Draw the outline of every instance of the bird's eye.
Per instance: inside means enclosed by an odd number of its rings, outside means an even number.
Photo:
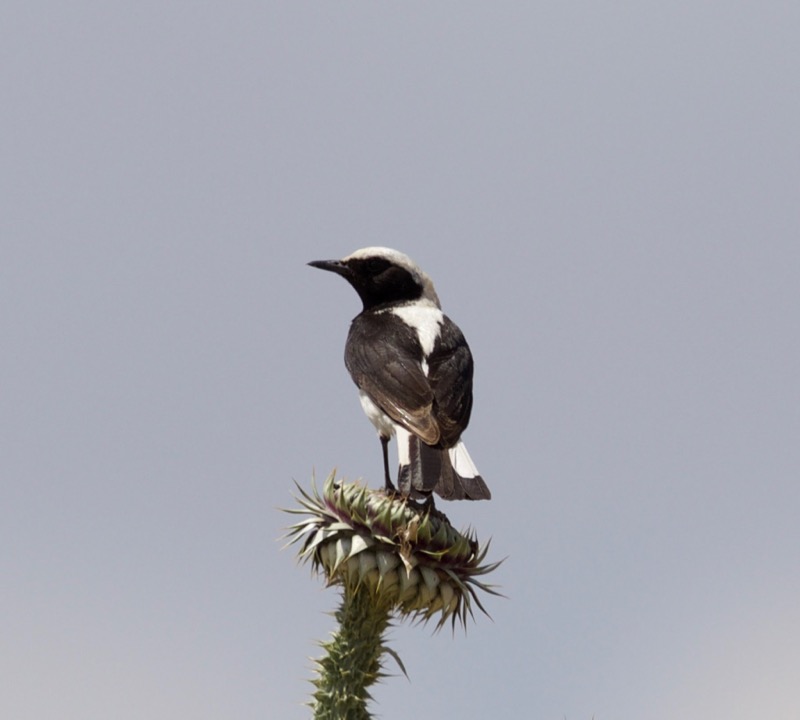
[[[366,269],[369,275],[375,276],[381,273],[389,267],[390,263],[386,260],[382,258],[370,258],[366,263]]]

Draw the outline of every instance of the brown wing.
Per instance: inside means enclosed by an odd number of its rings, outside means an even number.
[[[433,413],[434,393],[421,368],[422,352],[415,333],[402,322],[387,313],[380,318],[364,314],[357,317],[351,326],[345,352],[345,363],[356,385],[370,396],[375,403],[392,419],[416,435],[427,444],[434,445],[439,442],[440,430]]]

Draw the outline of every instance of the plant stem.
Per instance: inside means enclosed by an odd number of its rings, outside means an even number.
[[[313,682],[316,687],[312,704],[315,720],[369,720],[371,716],[367,709],[367,702],[370,698],[368,688],[382,676],[382,656],[386,650],[382,637],[389,624],[392,604],[383,602],[363,584],[353,586],[344,585],[342,603],[334,615],[340,626],[328,642],[321,643],[327,654],[317,661],[318,676]]]

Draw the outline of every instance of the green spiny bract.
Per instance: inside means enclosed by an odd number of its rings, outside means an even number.
[[[300,557],[326,576],[328,583],[342,585],[346,594],[367,591],[373,603],[399,615],[427,622],[438,614],[437,629],[449,619],[454,627],[457,622],[465,627],[468,616],[473,616],[473,603],[486,614],[477,594],[479,590],[497,594],[494,588],[479,579],[495,569],[499,563],[483,564],[488,550],[488,544],[481,549],[473,532],[459,533],[440,513],[430,512],[404,498],[356,484],[340,483],[331,474],[326,480],[321,494],[314,485],[310,494],[298,486],[300,508],[288,511],[306,517],[288,528],[290,543],[301,542]]]

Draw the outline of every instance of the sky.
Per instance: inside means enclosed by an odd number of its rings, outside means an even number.
[[[506,598],[489,597],[466,633],[397,624],[389,640],[406,665],[374,690],[374,713],[385,720],[420,717],[634,720],[796,718],[800,707],[800,380],[800,44],[800,5],[787,2],[293,3],[271,2],[7,2],[0,12],[0,716],[13,720],[307,718],[312,661],[331,629],[338,597],[281,545],[295,486],[329,474],[381,484],[381,450],[343,365],[344,339],[360,301],[347,283],[305,265],[375,244],[409,253],[432,277],[446,313],[465,331],[476,361],[475,403],[465,442],[493,493],[491,502],[446,504],[450,521],[492,541],[490,559],[508,558],[492,577]]]

